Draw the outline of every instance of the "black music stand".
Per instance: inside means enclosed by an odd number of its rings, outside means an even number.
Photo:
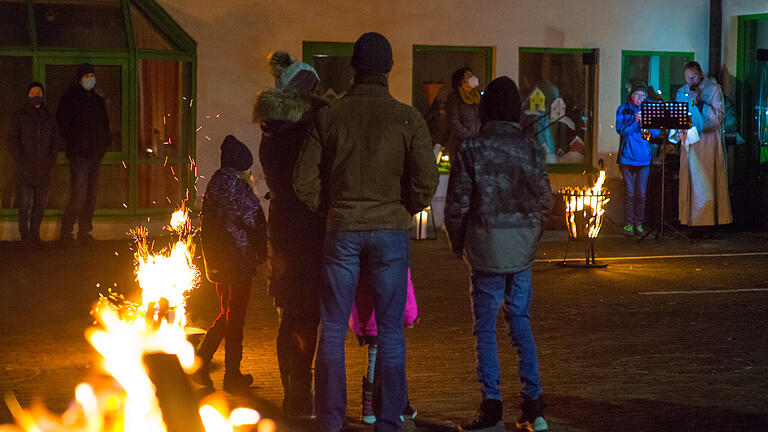
[[[660,129],[661,147],[661,190],[660,217],[658,226],[651,230],[648,230],[637,242],[641,241],[655,231],[655,240],[663,240],[664,236],[664,227],[666,226],[674,231],[678,235],[686,239],[689,239],[672,225],[664,221],[665,184],[666,160],[666,149],[668,142],[667,132],[671,129],[680,130],[687,130],[691,128],[692,121],[688,109],[688,102],[657,102],[645,101],[641,106],[641,129]]]

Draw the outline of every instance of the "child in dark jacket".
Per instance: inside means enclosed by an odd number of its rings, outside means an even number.
[[[211,178],[204,195],[201,216],[201,229],[203,252],[207,278],[215,283],[221,306],[221,312],[207,332],[196,353],[203,363],[199,370],[193,375],[193,380],[199,384],[212,388],[213,384],[208,373],[208,366],[222,339],[225,339],[225,372],[223,384],[224,391],[235,392],[248,390],[253,380],[252,375],[240,373],[244,319],[249,298],[252,278],[256,272],[258,265],[266,260],[266,220],[258,199],[253,191],[249,169],[253,162],[253,156],[247,147],[233,136],[229,134],[221,144],[221,167]]]

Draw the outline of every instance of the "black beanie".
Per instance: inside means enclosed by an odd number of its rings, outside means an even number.
[[[45,88],[43,84],[38,82],[31,82],[27,87],[27,94],[29,94],[30,90],[35,87],[39,87],[42,91],[43,92],[43,96],[45,96]]]
[[[374,32],[370,32],[364,34],[355,42],[351,62],[352,67],[357,71],[368,72],[387,73],[391,71],[393,64],[393,60],[392,47],[386,38],[381,34]]]
[[[253,163],[253,157],[247,146],[232,135],[227,135],[221,145],[221,155],[220,159],[222,168],[233,168],[238,171],[244,171],[249,169]]]
[[[485,90],[481,99],[479,109],[482,124],[492,121],[498,121],[519,122],[521,114],[521,102],[519,92],[516,83],[506,76],[502,76],[493,80]]]
[[[83,63],[78,66],[77,75],[77,79],[78,81],[85,75],[89,73],[95,73],[95,70],[93,66],[87,63]]]
[[[631,93],[630,91],[630,96],[634,93],[638,91],[642,91],[643,92],[647,95],[648,94],[648,90],[647,86],[643,83],[636,83],[632,88]]]

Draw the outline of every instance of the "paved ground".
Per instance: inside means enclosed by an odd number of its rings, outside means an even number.
[[[547,232],[540,248],[534,274],[533,327],[540,353],[541,371],[552,431],[768,431],[768,235],[728,232],[718,239],[691,243],[681,240],[646,240],[640,243],[611,234],[610,227],[595,246],[607,269],[564,269],[546,260],[558,260],[564,251],[564,232]],[[134,291],[131,257],[127,242],[100,242],[94,247],[65,250],[53,248],[26,253],[15,243],[0,243],[0,329],[0,392],[13,391],[25,406],[38,397],[54,411],[61,412],[72,397],[75,384],[87,377],[96,359],[82,332],[91,323],[90,307],[107,285],[129,295]],[[407,332],[409,389],[412,403],[419,410],[418,425],[420,430],[446,430],[473,413],[480,399],[474,376],[474,357],[466,267],[449,253],[444,239],[412,243],[412,271],[421,313],[421,323]],[[255,374],[252,404],[275,419],[282,398],[274,349],[277,318],[262,277],[256,279],[247,321],[244,369]],[[505,341],[502,320],[498,323],[508,431],[518,413],[515,350]],[[364,351],[348,338],[349,417],[359,417],[360,378],[364,368]],[[211,285],[203,284],[189,299],[190,321],[193,326],[205,327],[216,314],[216,299]],[[11,420],[4,406],[0,408],[0,424]],[[576,259],[583,249],[574,246],[569,253]],[[212,373],[219,385],[224,370]],[[215,360],[223,362],[223,352]]]

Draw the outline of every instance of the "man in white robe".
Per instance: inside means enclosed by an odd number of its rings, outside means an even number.
[[[693,61],[686,64],[685,69],[686,85],[679,89],[675,101],[688,103],[693,125],[697,130],[699,138],[696,142],[687,143],[685,131],[681,139],[680,169],[679,176],[679,217],[681,225],[698,226],[712,226],[732,223],[732,218],[728,187],[724,152],[720,130],[720,123],[724,115],[724,106],[722,90],[714,79],[705,77],[699,64]]]

